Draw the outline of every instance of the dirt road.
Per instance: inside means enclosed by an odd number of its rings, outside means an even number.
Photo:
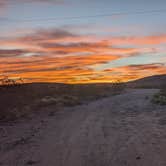
[[[55,114],[51,113],[38,116],[27,121],[23,120],[18,123],[5,125],[1,127],[0,146],[0,165],[5,166],[22,166],[26,165],[43,166],[166,166],[166,106],[159,106],[151,104],[150,100],[153,94],[157,92],[157,90],[147,89],[141,90],[130,90],[123,94],[103,99],[84,105],[57,111]]]

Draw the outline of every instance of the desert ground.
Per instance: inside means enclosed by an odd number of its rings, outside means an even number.
[[[28,118],[19,119],[18,121],[14,122],[1,123],[0,130],[0,165],[5,166],[22,166],[26,165],[43,166],[166,166],[166,160],[166,106],[157,105],[151,102],[152,96],[160,90],[157,89],[126,89],[123,93],[112,96],[112,95],[75,106],[60,108],[56,108],[52,105],[48,107],[44,107],[43,111],[36,113]]]

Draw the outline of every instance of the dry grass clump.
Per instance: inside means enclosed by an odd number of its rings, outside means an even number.
[[[77,105],[81,103],[77,97],[75,96],[63,95],[65,96],[61,96],[57,97],[59,96],[54,97],[50,96],[47,96],[39,100],[38,104],[40,105],[38,106],[48,106],[52,105],[61,106],[72,106]]]

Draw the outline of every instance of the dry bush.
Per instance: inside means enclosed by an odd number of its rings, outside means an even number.
[[[156,94],[155,94],[152,100],[152,102],[158,104],[162,105],[166,105],[166,96],[165,96],[160,93]]]
[[[120,93],[125,90],[126,86],[125,83],[124,83],[117,81],[118,82],[114,82],[113,85],[113,91],[117,93]]]

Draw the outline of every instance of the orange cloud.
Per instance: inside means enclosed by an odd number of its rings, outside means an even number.
[[[106,63],[109,61],[115,60],[119,58],[118,56],[110,55],[92,55],[88,56],[70,56],[66,58],[66,57],[43,57],[42,59],[37,57],[35,58],[20,58],[10,59],[7,61],[5,61],[5,57],[0,63],[1,65],[0,72],[5,73],[19,73],[36,72],[55,71],[60,71],[65,69],[67,70],[71,68],[85,68],[91,65]]]
[[[166,69],[164,65],[160,64],[154,64],[125,66],[109,69],[102,71],[96,71],[89,68],[89,66],[98,65],[129,56],[137,55],[149,52],[154,52],[154,46],[152,47],[143,46],[148,44],[151,45],[165,43],[166,36],[156,36],[134,37],[113,37],[105,40],[94,36],[73,34],[74,33],[59,29],[52,29],[50,30],[39,30],[28,35],[0,40],[1,49],[0,50],[0,73],[6,73],[12,76],[18,75],[22,77],[27,78],[30,82],[34,82],[38,81],[43,82],[54,82],[77,83],[106,82],[110,82],[118,78],[126,81],[144,77],[147,76],[157,74],[162,74],[166,73]],[[126,44],[144,45],[141,47],[125,47]]]
[[[133,65],[125,66],[109,69],[104,70],[104,72],[114,75],[116,77],[118,76],[120,78],[122,77],[125,81],[141,78],[153,75],[166,74],[166,66],[164,64],[160,63],[155,63],[153,64],[137,65]]]

